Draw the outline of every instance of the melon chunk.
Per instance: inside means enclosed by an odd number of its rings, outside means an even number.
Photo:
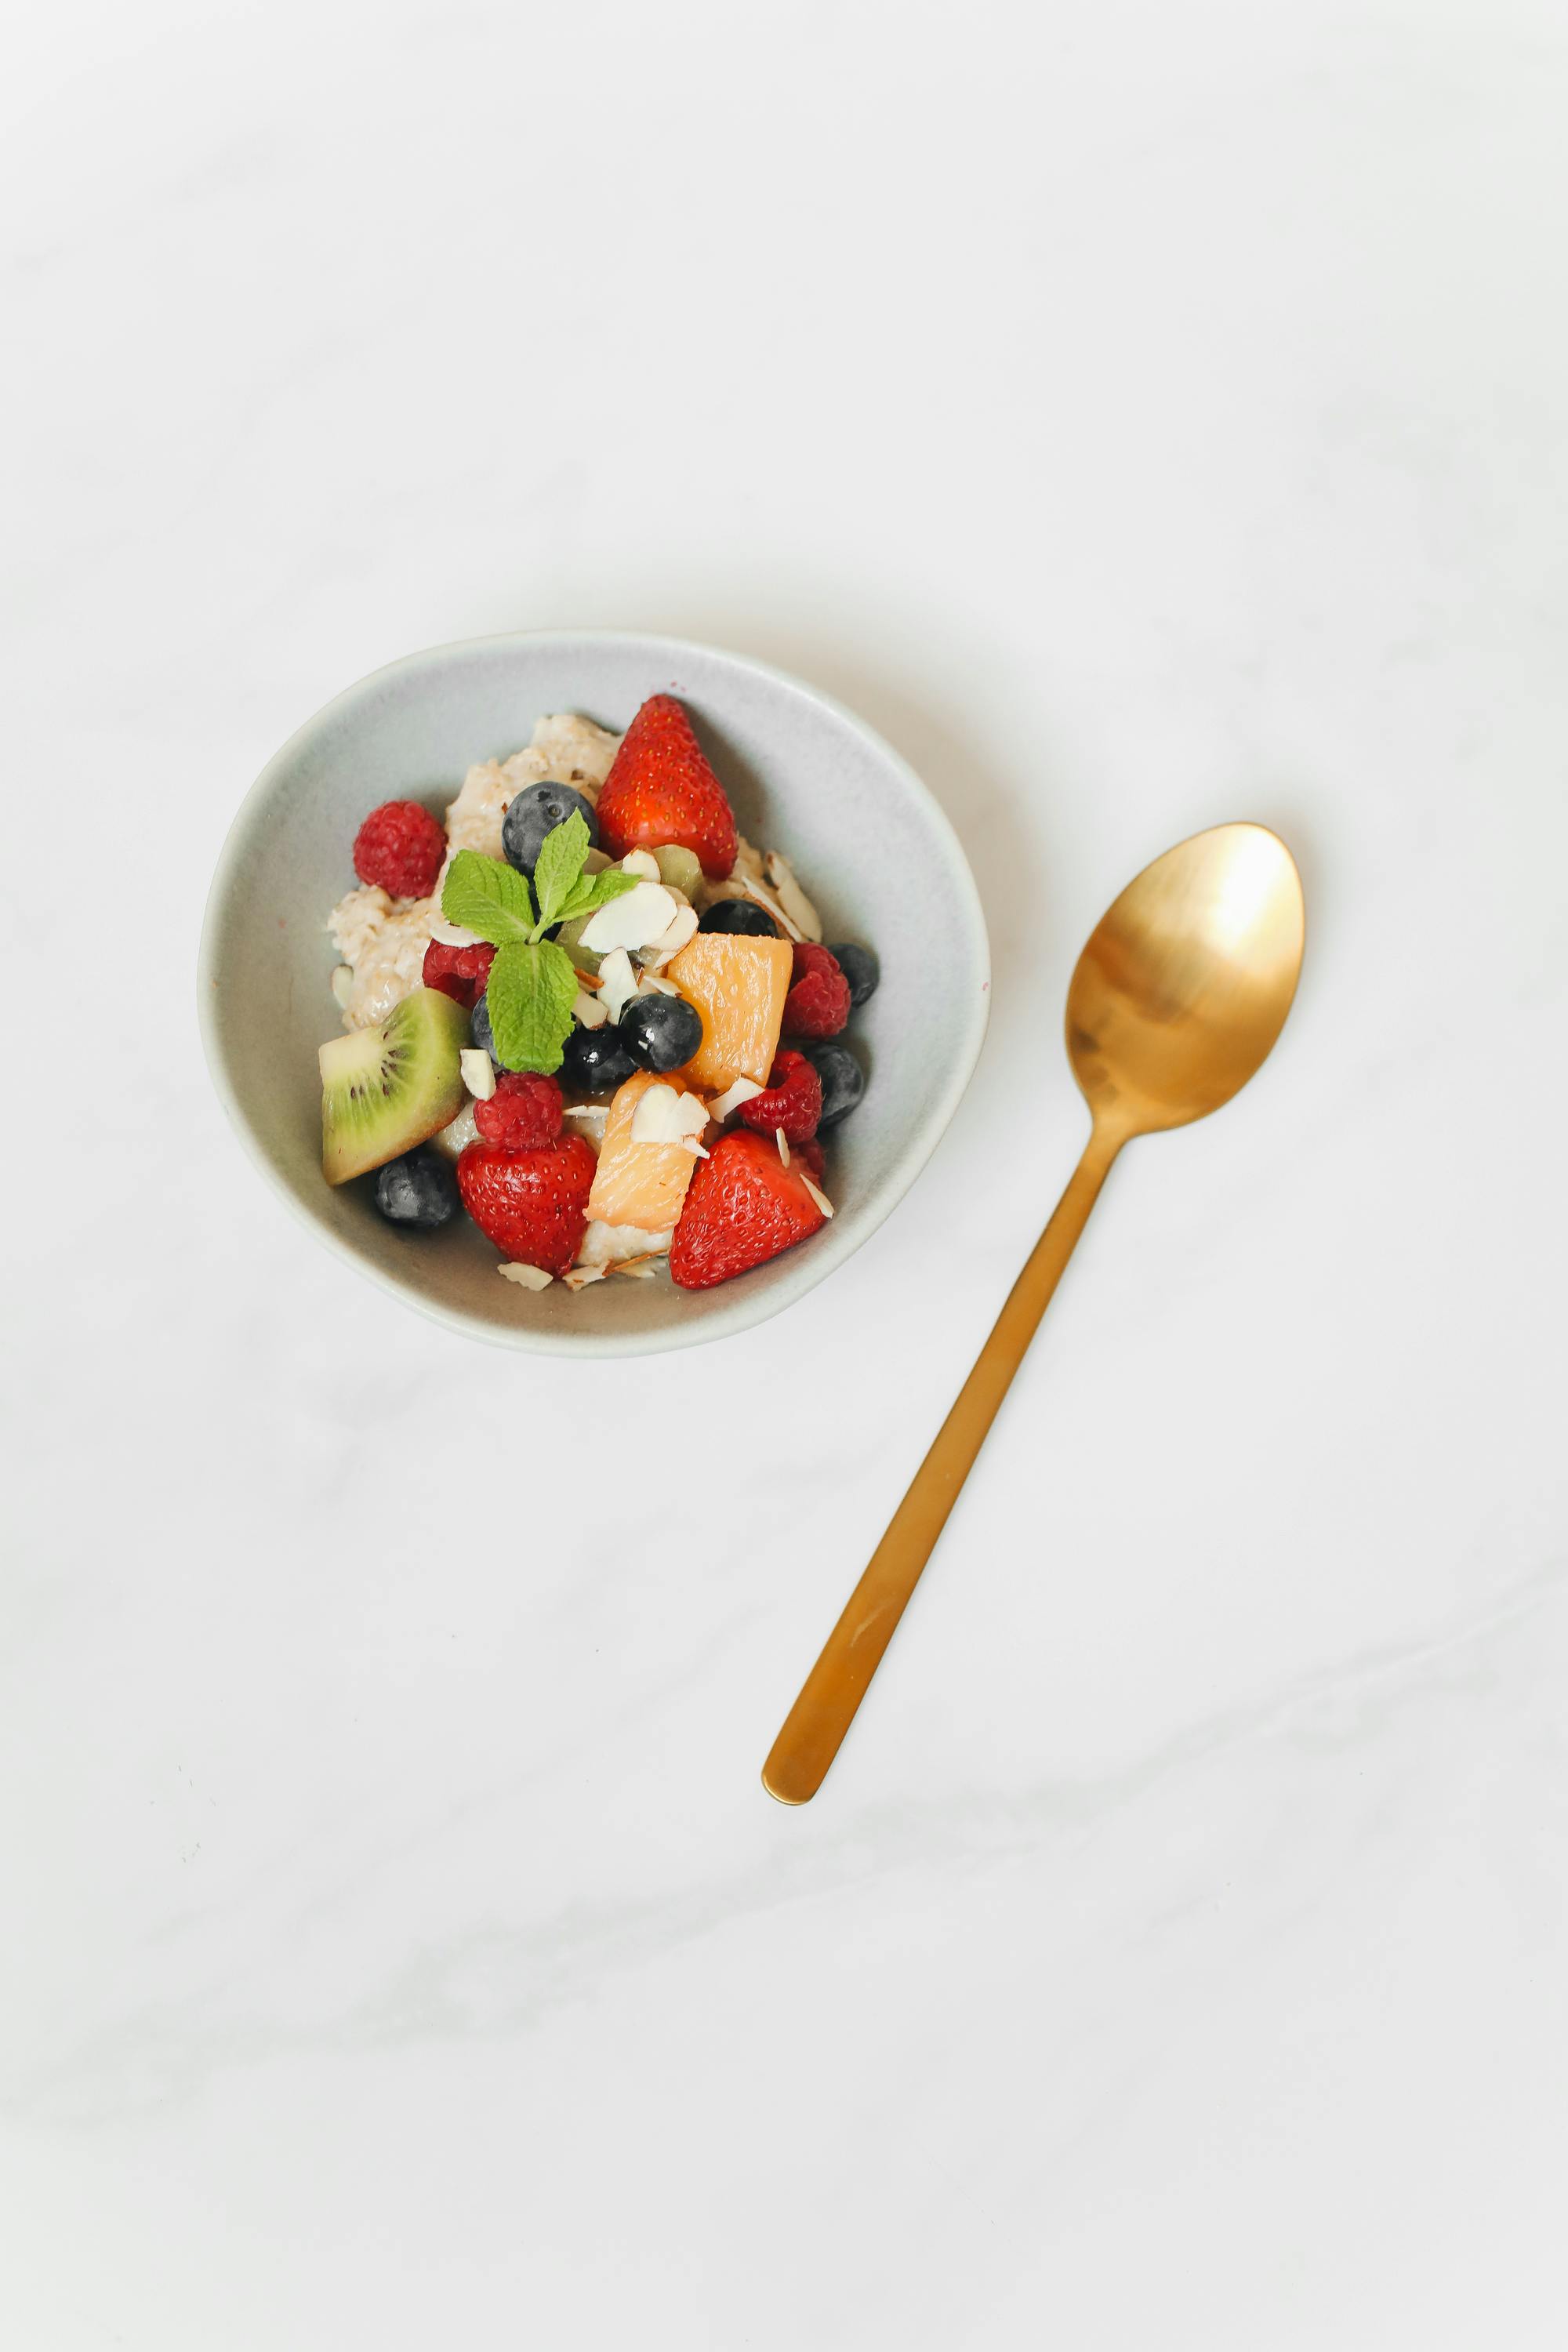
[[[589,1217],[605,1224],[636,1227],[661,1234],[676,1223],[698,1160],[679,1142],[633,1142],[630,1130],[639,1100],[653,1085],[679,1085],[679,1080],[661,1080],[649,1072],[638,1072],[622,1085],[613,1098],[588,1205]]]
[[[689,1083],[711,1093],[726,1090],[742,1076],[765,1088],[775,1056],[785,1000],[793,979],[793,950],[788,940],[700,931],[666,967],[666,975],[698,1009],[703,1023],[703,1043],[679,1075]]]

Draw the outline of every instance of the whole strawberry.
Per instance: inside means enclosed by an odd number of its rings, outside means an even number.
[[[773,1063],[767,1090],[745,1101],[740,1108],[740,1119],[761,1134],[772,1136],[781,1129],[790,1146],[803,1145],[816,1135],[822,1110],[822,1085],[817,1072],[805,1055],[786,1048],[780,1051]]]
[[[534,1150],[513,1150],[500,1144],[480,1141],[467,1146],[456,1163],[458,1190],[467,1213],[509,1262],[531,1265],[558,1276],[573,1265],[586,1228],[588,1198],[596,1164],[595,1152],[581,1137],[573,1136]]]
[[[671,695],[657,695],[644,703],[632,719],[598,798],[596,812],[601,846],[614,859],[637,847],[675,845],[692,850],[709,877],[721,879],[732,870],[739,843],[735,819],[723,789],[700,747],[684,706]]]
[[[824,1222],[824,1212],[811,1193],[800,1168],[784,1165],[773,1141],[750,1132],[734,1131],[724,1136],[697,1170],[676,1228],[669,1255],[670,1276],[678,1286],[689,1289],[708,1287],[754,1268],[816,1232]]]

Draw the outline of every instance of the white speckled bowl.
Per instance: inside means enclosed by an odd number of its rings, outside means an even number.
[[[247,795],[226,843],[206,909],[200,955],[200,1011],[209,1066],[243,1141],[293,1208],[340,1256],[416,1307],[475,1339],[536,1351],[588,1356],[652,1352],[711,1339],[765,1319],[831,1273],[877,1228],[914,1181],[953,1113],[978,1056],[989,1007],[989,949],[976,887],[951,824],[903,759],[846,709],[800,681],[741,656],[676,640],[607,632],[497,636],[416,653],[351,687],[305,724],[268,765]],[[500,1278],[496,1252],[466,1219],[430,1236],[403,1233],[378,1218],[363,1184],[331,1190],[321,1176],[316,1047],[340,1025],[329,982],[336,957],[323,923],[332,903],[353,882],[349,845],[365,813],[388,797],[417,797],[441,814],[470,762],[525,745],[540,714],[572,709],[621,730],[646,697],[668,690],[686,702],[749,839],[784,851],[821,910],[826,938],[864,940],[881,955],[882,986],[848,1032],[870,1072],[862,1106],[826,1139],[835,1219],[810,1241],[754,1272],[706,1292],[682,1293],[668,1280],[606,1279],[574,1297],[558,1285],[534,1295]]]

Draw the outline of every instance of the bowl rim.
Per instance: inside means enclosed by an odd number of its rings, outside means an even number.
[[[242,798],[224,837],[204,908],[197,961],[198,1025],[209,1076],[243,1148],[298,1222],[338,1258],[403,1305],[468,1339],[527,1353],[600,1359],[670,1352],[733,1336],[783,1311],[847,1261],[896,1209],[929,1161],[970,1083],[986,1032],[990,1013],[992,965],[987,927],[977,885],[952,822],[910,763],[870,725],[833,695],[774,664],[703,641],[636,630],[588,627],[496,632],[418,649],[365,673],[317,708],[268,760]],[[787,688],[825,709],[893,770],[945,852],[948,876],[978,973],[966,1028],[942,1083],[923,1097],[912,1128],[879,1186],[876,1202],[839,1234],[825,1263],[817,1254],[803,1255],[792,1276],[759,1294],[715,1286],[710,1312],[691,1324],[633,1333],[552,1332],[491,1326],[461,1307],[414,1293],[396,1275],[371,1263],[317,1215],[276,1167],[232,1078],[217,1034],[216,1006],[221,985],[216,942],[242,847],[282,772],[323,724],[345,716],[390,681],[437,669],[455,656],[500,647],[580,648],[585,644],[637,649],[657,657],[716,659]]]

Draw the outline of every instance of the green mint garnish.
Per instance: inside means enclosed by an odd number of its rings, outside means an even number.
[[[587,877],[581,871],[589,848],[587,825],[575,811],[545,837],[535,866],[533,895],[525,877],[505,862],[461,849],[453,859],[442,887],[442,915],[497,948],[485,992],[498,1056],[507,1068],[552,1074],[561,1066],[564,1044],[572,1030],[578,981],[569,955],[542,934],[561,923],[591,912],[636,887],[637,877],[616,867]]]

